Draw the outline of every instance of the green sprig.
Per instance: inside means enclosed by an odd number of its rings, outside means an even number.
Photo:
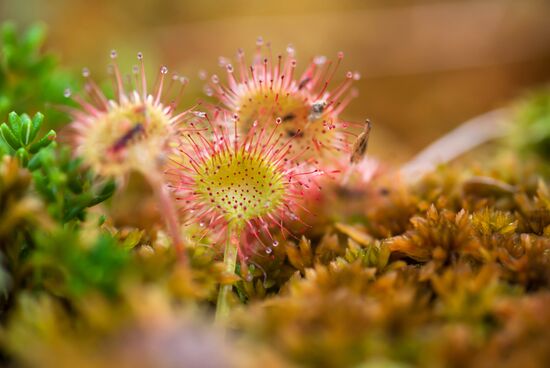
[[[26,114],[19,115],[15,112],[11,112],[8,117],[8,123],[3,122],[0,126],[0,137],[2,141],[4,149],[8,153],[17,157],[23,166],[27,166],[32,156],[36,154],[42,149],[47,147],[56,139],[56,131],[50,130],[39,139],[36,139],[44,120],[44,115],[39,112],[34,115],[32,119]]]

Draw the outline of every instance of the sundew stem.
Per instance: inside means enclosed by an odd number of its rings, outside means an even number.
[[[235,273],[238,251],[238,241],[242,228],[232,223],[228,224],[227,233],[226,247],[225,245],[223,264],[224,262],[224,271],[228,273]],[[215,319],[217,323],[222,323],[226,321],[230,311],[229,296],[233,287],[230,283],[230,285],[221,285],[219,291],[217,303]]]
[[[178,258],[181,262],[186,262],[186,256],[183,242],[181,238],[179,223],[177,216],[177,212],[174,206],[174,202],[163,180],[163,176],[154,172],[153,173],[149,172],[143,174],[151,186],[155,195],[161,216],[163,217],[166,223],[167,230],[172,240],[175,251]]]

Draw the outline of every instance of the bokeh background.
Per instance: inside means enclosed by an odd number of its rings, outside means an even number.
[[[283,51],[289,43],[294,44],[301,67],[314,55],[335,56],[339,50],[346,54],[341,75],[347,70],[358,71],[363,77],[356,85],[359,95],[346,112],[344,118],[361,121],[368,117],[375,123],[370,148],[371,154],[393,163],[403,162],[429,143],[465,120],[503,105],[550,80],[550,0],[342,0],[338,1],[310,0],[249,1],[243,0],[160,1],[155,0],[0,0],[0,20],[12,20],[22,27],[40,20],[49,28],[48,49],[58,54],[65,68],[77,72],[86,65],[97,75],[105,75],[111,48],[117,49],[123,65],[129,68],[135,61],[136,51],[144,51],[150,68],[163,64],[191,79],[187,103],[200,96],[203,83],[198,77],[199,71],[219,72],[218,56],[233,57],[240,46],[251,54],[258,35],[270,41],[275,51]]]

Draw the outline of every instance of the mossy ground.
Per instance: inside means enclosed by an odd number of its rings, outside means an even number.
[[[61,367],[299,367],[466,367],[546,367],[550,362],[550,166],[544,121],[550,120],[548,92],[515,106],[521,112],[510,115],[511,137],[476,151],[421,178],[399,178],[390,170],[368,183],[326,186],[326,199],[312,226],[296,239],[273,234],[280,244],[269,253],[261,252],[239,265],[237,275],[224,273],[220,250],[212,246],[208,236],[195,236],[201,230],[192,226],[184,230],[190,265],[179,264],[149,198],[149,188],[131,178],[122,196],[108,200],[114,188],[100,181],[55,143],[31,155],[26,166],[4,142],[0,167],[0,249],[2,255],[0,313],[0,357],[2,366]],[[234,284],[233,308],[225,334],[211,323],[219,284]],[[137,218],[135,204],[125,215],[121,203],[138,199],[144,218]]]

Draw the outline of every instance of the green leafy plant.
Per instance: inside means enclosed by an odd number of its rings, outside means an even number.
[[[23,166],[27,166],[31,157],[38,153],[41,149],[46,147],[52,143],[56,137],[55,131],[51,130],[44,134],[40,139],[36,139],[43,122],[44,117],[40,112],[36,113],[32,119],[26,114],[19,115],[12,111],[9,115],[9,123],[2,123],[0,126],[0,136],[2,145],[9,154],[14,155],[18,158]]]
[[[26,114],[19,115],[13,111],[9,116],[8,123],[0,124],[0,141],[10,155],[17,157],[23,167],[27,167],[32,173],[35,190],[40,194],[47,204],[49,212],[55,218],[65,222],[75,219],[83,220],[86,208],[93,206],[109,198],[113,193],[116,187],[113,180],[109,180],[97,185],[95,176],[90,170],[83,168],[80,159],[72,157],[69,147],[58,147],[54,142],[56,135],[55,131],[51,130],[38,139],[38,135],[45,117],[40,113],[36,113],[32,119]]]
[[[53,147],[43,150],[29,163],[30,167],[33,171],[33,176],[35,187],[48,204],[49,213],[55,218],[63,222],[67,222],[75,219],[85,220],[85,209],[107,200],[114,193],[116,186],[114,180],[104,180],[97,184],[95,175],[89,170],[82,167],[80,159],[72,157],[70,150],[66,147],[58,149]]]
[[[130,260],[129,253],[111,235],[104,233],[90,236],[69,227],[57,230],[52,234],[39,233],[35,236],[36,248],[29,260],[29,265],[33,271],[34,284],[48,288],[55,295],[71,298],[78,298],[89,292],[101,292],[107,296],[112,297],[116,296],[121,277],[127,269]]]

